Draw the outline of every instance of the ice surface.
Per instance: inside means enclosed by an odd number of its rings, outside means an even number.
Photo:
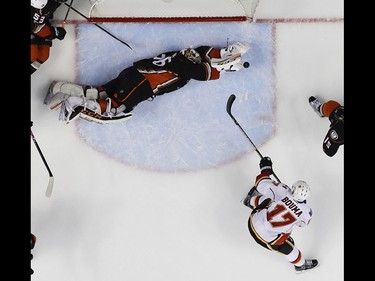
[[[229,92],[220,92],[220,80],[211,83],[217,98],[209,107],[197,106],[195,96],[199,96],[199,103],[209,104],[200,86],[207,87],[207,81],[198,86],[191,82],[185,88],[143,105],[139,109],[167,125],[171,135],[183,134],[182,129],[174,126],[176,119],[183,123],[183,117],[175,116],[170,120],[158,111],[170,103],[180,104],[185,113],[207,110],[204,120],[219,118],[227,133],[220,132],[226,150],[239,153],[240,157],[214,167],[185,172],[152,171],[141,167],[137,168],[112,158],[82,140],[81,128],[92,128],[92,137],[100,133],[93,124],[80,122],[65,125],[58,121],[56,112],[48,110],[42,102],[50,83],[54,80],[96,82],[81,74],[90,72],[90,67],[104,66],[103,58],[112,62],[99,78],[104,82],[126,65],[118,65],[121,56],[110,57],[113,51],[134,56],[130,61],[152,55],[155,51],[203,42],[225,44],[227,35],[220,36],[221,30],[212,29],[192,42],[180,42],[169,35],[171,25],[165,25],[167,32],[157,40],[150,40],[141,34],[155,32],[147,22],[134,31],[132,24],[126,25],[130,32],[116,34],[131,45],[134,51],[118,43],[98,29],[94,38],[102,37],[106,39],[90,45],[92,49],[115,45],[110,52],[92,53],[100,63],[88,65],[83,73],[78,47],[82,25],[68,21],[66,38],[62,41],[54,41],[50,59],[31,77],[31,118],[34,122],[33,131],[55,177],[54,189],[50,199],[44,195],[48,182],[48,174],[38,153],[31,142],[31,229],[38,239],[33,252],[34,258],[30,263],[35,272],[30,279],[36,281],[93,281],[198,280],[232,281],[251,279],[264,279],[266,274],[268,280],[344,281],[344,147],[331,159],[322,152],[322,142],[329,125],[328,120],[319,118],[308,104],[308,96],[316,95],[323,99],[335,99],[343,104],[343,22],[313,21],[318,17],[337,17],[337,9],[331,5],[332,1],[260,0],[259,12],[267,5],[267,13],[289,17],[290,13],[299,11],[298,18],[311,14],[308,22],[281,22],[272,24],[273,55],[272,71],[267,67],[260,69],[265,76],[259,81],[273,81],[270,89],[264,90],[273,92],[272,108],[272,135],[265,143],[255,139],[262,154],[272,157],[275,171],[280,179],[290,185],[297,179],[306,180],[313,190],[309,202],[315,215],[307,229],[295,229],[292,235],[298,247],[306,258],[318,258],[320,267],[299,276],[282,256],[264,249],[254,242],[246,228],[250,210],[239,202],[251,187],[258,172],[259,157],[226,113],[225,106]],[[241,99],[245,94],[237,93],[238,98],[233,106],[233,113],[250,136],[256,138],[245,105],[259,101]],[[250,50],[252,66],[244,71],[251,79],[260,75],[258,56],[262,48]],[[271,39],[265,24],[265,34],[240,38],[250,42]],[[103,128],[104,142],[113,140],[110,134],[119,134],[118,130],[110,131],[113,126]],[[143,124],[140,130],[147,130],[149,116],[132,119]],[[194,129],[193,141],[208,141],[205,135],[198,135]],[[225,81],[232,83],[240,73],[229,73]],[[176,149],[182,148],[169,139],[169,148]],[[73,1],[78,9],[87,1]],[[120,130],[124,134],[130,132],[124,123]],[[138,1],[127,2],[129,10]],[[183,106],[180,96],[184,96],[188,105]],[[72,12],[68,19],[80,18]],[[118,27],[103,25],[116,32]],[[64,19],[66,9],[59,12]],[[261,27],[256,23],[256,28],[248,28],[254,31]],[[233,29],[238,37],[242,32]],[[201,95],[191,92],[195,88]],[[268,59],[268,53],[260,57]],[[241,148],[249,152],[241,154]],[[306,3],[305,8],[299,3]]]

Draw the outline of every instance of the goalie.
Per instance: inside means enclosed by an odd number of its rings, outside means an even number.
[[[133,108],[141,102],[147,100],[152,100],[157,96],[177,90],[185,85],[192,79],[200,81],[216,80],[220,78],[221,73],[237,71],[244,68],[241,56],[248,51],[250,45],[242,43],[236,43],[220,49],[207,46],[201,46],[197,48],[187,48],[180,51],[165,52],[152,58],[140,60],[124,70],[114,79],[97,87],[86,85],[80,85],[64,81],[53,81],[43,102],[52,110],[60,109],[59,119],[67,124],[78,118],[103,124],[117,122],[131,117]],[[248,67],[248,63],[244,63],[245,67]]]

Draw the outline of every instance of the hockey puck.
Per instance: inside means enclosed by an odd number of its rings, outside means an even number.
[[[248,68],[250,65],[250,63],[248,62],[244,62],[243,65],[244,68]]]

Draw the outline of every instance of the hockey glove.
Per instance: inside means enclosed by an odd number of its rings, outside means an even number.
[[[52,27],[51,29],[53,30],[51,30],[53,33],[53,39],[58,38],[56,39],[63,40],[66,34],[66,30],[64,28],[60,27]]]
[[[52,43],[51,38],[47,37],[41,37],[37,35],[33,35],[32,33],[31,38],[31,44],[36,45],[47,45],[51,47],[52,45]]]
[[[261,172],[267,171],[271,173],[273,172],[272,168],[272,164],[273,164],[270,157],[263,157],[260,161],[259,165]]]
[[[31,34],[30,44],[31,42],[31,44],[40,45],[42,41],[42,38],[41,37],[37,35]]]
[[[47,37],[43,37],[42,39],[43,39],[42,43],[39,45],[47,45],[51,47],[52,46],[52,42],[51,38]]]
[[[254,205],[253,207],[250,202],[252,197],[253,197],[259,194],[259,193],[256,188],[257,187],[253,186],[248,193],[243,202],[244,205],[252,209],[254,209]]]

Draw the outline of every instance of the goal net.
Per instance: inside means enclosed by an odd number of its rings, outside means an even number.
[[[180,22],[215,21],[253,21],[256,9],[260,0],[89,0],[91,9],[90,7],[89,15],[90,21],[107,22],[140,22],[144,21],[151,22]]]

